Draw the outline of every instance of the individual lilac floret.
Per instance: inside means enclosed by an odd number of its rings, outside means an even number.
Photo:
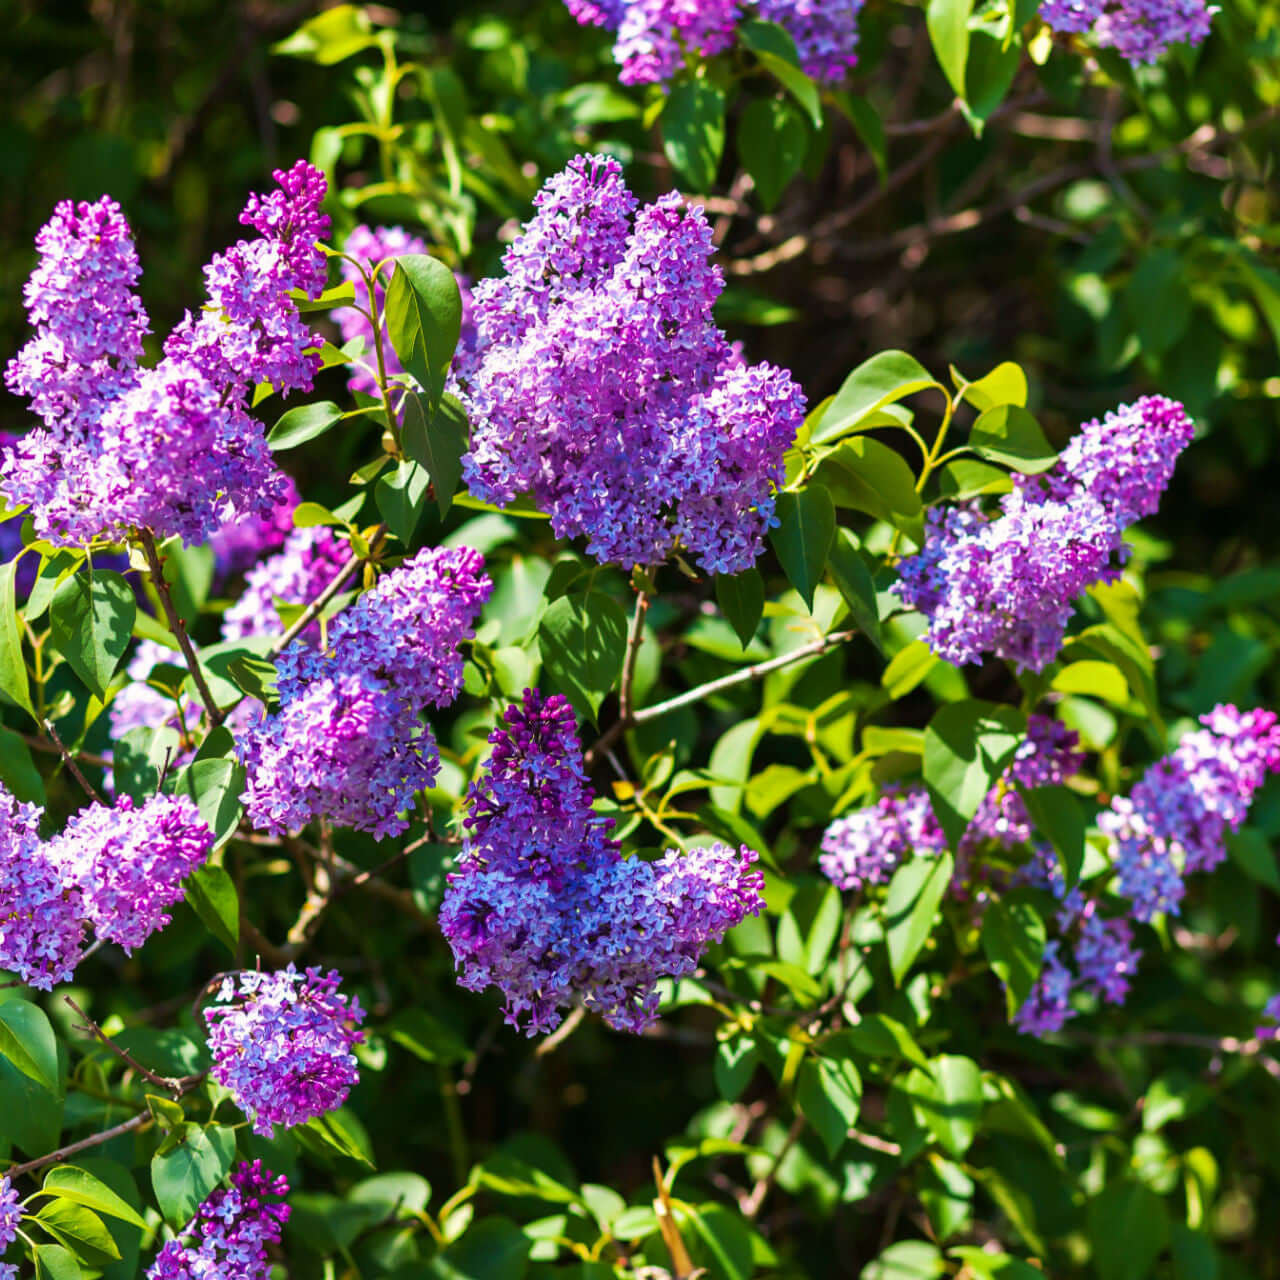
[[[839,889],[858,891],[866,886],[886,883],[903,860],[914,855],[930,856],[947,849],[946,837],[936,820],[928,794],[922,785],[907,788],[888,788],[875,805],[858,810],[831,824],[824,833],[819,861],[820,869]]]
[[[222,633],[225,640],[284,634],[285,629],[276,601],[296,606],[307,606],[324,591],[350,562],[352,554],[349,544],[327,527],[310,527],[295,530],[288,535],[281,550],[255,566],[247,573],[243,595],[223,616]],[[319,643],[321,627],[318,619],[300,634],[309,643]]]
[[[807,74],[815,80],[831,83],[842,82],[857,61],[856,52],[858,37],[857,22],[863,0],[756,0],[756,17],[782,25],[794,39],[801,64]]]
[[[496,985],[504,996],[507,1022],[531,1035],[555,1029],[566,1008],[579,1005],[600,1013],[615,1027],[639,1033],[657,1017],[657,980],[691,974],[707,945],[747,916],[763,910],[763,877],[751,868],[756,854],[719,845],[682,854],[670,849],[657,863],[624,858],[609,834],[612,822],[594,815],[572,711],[565,699],[530,690],[490,738],[494,748],[487,773],[471,787],[465,844],[440,911],[440,927],[454,952],[461,985],[473,991]]]
[[[1100,48],[1112,48],[1133,65],[1151,64],[1163,56],[1170,46],[1178,44],[1199,45],[1209,34],[1212,18],[1220,9],[1201,0],[1042,0],[1040,16],[1054,31],[1089,35]]]
[[[439,766],[434,736],[420,718],[426,708],[448,706],[461,690],[463,662],[457,647],[474,633],[475,619],[493,589],[478,553],[468,548],[426,549],[388,574],[330,626],[326,651],[320,653],[302,637],[292,642],[278,661],[279,710],[259,718],[242,736],[239,749],[249,777],[244,803],[255,828],[282,835],[320,817],[383,837],[404,831],[415,793],[433,784]]]
[[[768,365],[744,366],[712,319],[712,308],[724,285],[705,216],[672,193],[638,212],[616,160],[581,156],[545,186],[537,200],[538,212],[505,255],[506,276],[481,282],[474,291],[478,354],[457,382],[473,426],[463,472],[474,495],[503,507],[527,492],[550,517],[557,537],[585,537],[595,558],[624,566],[661,564],[681,544],[707,572],[735,573],[753,564],[774,517],[774,490],[782,475],[782,457],[804,417],[804,397],[787,373]]]
[[[1225,835],[1240,828],[1255,794],[1270,773],[1280,772],[1280,726],[1274,713],[1257,709],[1243,714],[1233,706],[1223,704],[1199,719],[1204,728],[1185,735],[1173,752],[1152,765],[1128,797],[1117,797],[1099,818],[1098,827],[1114,841],[1118,891],[1132,900],[1135,919],[1146,923],[1161,912],[1178,914],[1187,875],[1211,870],[1226,858]]]
[[[158,795],[136,809],[130,797],[120,797],[113,809],[97,803],[75,814],[62,834],[49,841],[46,853],[66,884],[80,890],[85,918],[93,924],[96,937],[117,943],[128,953],[141,946],[151,934],[171,922],[167,908],[183,898],[182,881],[206,861],[215,837],[189,797]]]
[[[41,844],[38,829],[42,812],[38,807],[18,802],[0,783],[0,968],[15,975],[28,985],[45,990],[70,979],[82,955],[84,942],[83,906],[79,889],[66,886]]]
[[[958,665],[979,661],[990,652],[1022,669],[1039,671],[1057,656],[1078,595],[1091,584],[1116,580],[1129,552],[1121,536],[1131,523],[1155,510],[1180,452],[1190,443],[1193,427],[1180,404],[1154,395],[1087,424],[1045,476],[1015,476],[1013,491],[1002,500],[1002,515],[988,520],[974,504],[933,507],[928,514],[925,545],[919,553],[901,560],[897,595],[929,619],[925,638],[936,655]]]
[[[296,485],[292,478],[285,475],[283,495],[269,513],[228,519],[214,532],[209,541],[215,560],[215,574],[219,582],[248,569],[262,557],[280,548],[294,528],[293,514],[300,500]]]
[[[1059,957],[1060,942],[1055,939],[1045,943],[1041,972],[1029,996],[1015,1016],[1014,1022],[1017,1029],[1025,1034],[1040,1036],[1060,1030],[1067,1020],[1076,1014],[1068,1002],[1073,985],[1072,974]]]
[[[178,1233],[177,1238],[166,1242],[148,1271],[146,1280],[268,1280],[271,1270],[268,1247],[279,1243],[290,1213],[289,1205],[272,1201],[287,1196],[291,1188],[285,1176],[276,1176],[258,1160],[240,1163],[230,1174],[231,1187],[214,1190],[197,1208],[195,1214]]]
[[[302,974],[293,966],[273,972],[244,972],[224,978],[214,1004],[205,1009],[213,1079],[227,1088],[258,1134],[271,1137],[276,1124],[293,1127],[341,1106],[358,1079],[357,1062],[351,1048],[365,1039],[358,1027],[366,1015],[356,998],[339,993],[340,974],[310,967]]]

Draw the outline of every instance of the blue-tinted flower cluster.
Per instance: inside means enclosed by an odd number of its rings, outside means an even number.
[[[8,1178],[0,1178],[0,1253],[4,1252],[17,1238],[18,1229],[22,1216],[22,1211],[19,1194]],[[17,1280],[18,1272],[16,1265],[0,1262],[0,1280]]]
[[[1217,7],[1202,0],[1043,0],[1039,15],[1056,32],[1086,34],[1101,48],[1113,48],[1133,65],[1154,63],[1170,46],[1178,44],[1199,45],[1207,36]]]
[[[1121,535],[1132,523],[1155,510],[1181,451],[1189,444],[1194,430],[1181,405],[1153,395],[1084,425],[1050,472],[1040,476],[1015,476],[1015,489],[1002,500],[1002,515],[991,520],[973,504],[934,507],[929,511],[925,545],[919,553],[901,561],[897,595],[929,618],[925,639],[937,655],[958,665],[979,661],[990,652],[1022,669],[1038,671],[1057,656],[1076,596],[1092,584],[1115,580],[1129,553]]]
[[[247,971],[225,977],[213,1003],[204,1010],[214,1079],[229,1091],[258,1134],[271,1137],[277,1124],[290,1128],[341,1106],[358,1079],[358,1063],[351,1049],[365,1038],[359,1027],[366,1015],[357,998],[339,993],[340,974],[309,967],[303,974],[291,965],[275,972]]]
[[[70,978],[83,953],[86,927],[91,925],[98,939],[115,942],[130,953],[171,920],[167,908],[183,897],[182,880],[203,863],[212,847],[214,836],[188,797],[158,796],[136,809],[129,798],[121,798],[114,809],[95,803],[72,817],[63,833],[43,843],[39,837],[40,809],[19,803],[0,786],[0,966],[32,986],[47,990]]]
[[[680,545],[708,572],[734,573],[752,565],[774,518],[774,487],[782,476],[782,457],[804,418],[804,396],[786,372],[766,364],[744,365],[715,324],[711,309],[723,286],[722,272],[711,263],[712,232],[701,210],[688,207],[676,192],[639,211],[616,160],[581,156],[548,182],[537,199],[538,212],[505,255],[506,276],[483,281],[475,289],[477,356],[457,380],[472,422],[471,446],[463,471],[473,495],[504,506],[526,492],[549,514],[557,537],[586,537],[591,555],[624,566],[660,564]]]
[[[214,1190],[202,1203],[174,1239],[165,1243],[147,1274],[147,1280],[268,1280],[272,1270],[267,1248],[279,1243],[290,1214],[289,1205],[273,1202],[290,1194],[288,1178],[275,1175],[258,1160],[240,1163],[230,1174],[231,1187]]]
[[[137,527],[194,544],[210,536],[228,519],[269,518],[287,488],[266,447],[261,425],[246,412],[249,393],[258,381],[271,381],[280,392],[309,387],[318,362],[318,341],[303,325],[288,291],[322,289],[325,262],[315,242],[329,224],[319,209],[326,185],[320,172],[303,162],[276,175],[282,190],[251,200],[241,220],[261,233],[216,257],[205,272],[210,302],[195,318],[189,314],[165,342],[163,360],[152,370],[138,367],[148,320],[134,291],[140,271],[132,236],[119,206],[107,196],[92,204],[63,202],[37,237],[40,259],[24,293],[35,336],[6,369],[10,389],[27,396],[45,425],[23,436],[4,452],[3,483],[10,502],[28,506],[38,534],[55,542],[85,544],[100,536],[123,537]]]
[[[461,690],[463,661],[458,646],[472,635],[476,616],[492,590],[480,554],[466,547],[424,550],[386,576],[329,626],[328,647],[322,652],[302,637],[291,643],[278,661],[279,710],[261,716],[242,737],[240,754],[249,774],[244,803],[254,827],[281,835],[323,816],[338,825],[372,832],[378,839],[405,830],[414,795],[435,781],[439,756],[432,730],[420,719],[426,708],[448,706]]]
[[[830,83],[840,83],[856,62],[857,18],[863,0],[566,0],[567,7],[580,24],[604,27],[617,33],[613,56],[620,66],[620,80],[627,84],[661,83],[672,80],[685,68],[687,56],[711,57],[733,47],[739,23],[754,18],[781,24],[793,38],[802,67],[813,78]]]
[[[691,974],[707,945],[747,916],[763,910],[763,879],[752,867],[755,854],[721,845],[693,849],[683,855],[671,849],[656,863],[624,858],[610,834],[612,822],[594,815],[573,714],[567,700],[530,690],[491,737],[493,750],[487,770],[469,792],[466,841],[440,911],[440,927],[453,950],[462,986],[479,991],[493,984],[504,994],[506,1021],[532,1035],[555,1029],[565,1008],[580,1005],[600,1013],[616,1028],[639,1032],[657,1017],[657,980]]]

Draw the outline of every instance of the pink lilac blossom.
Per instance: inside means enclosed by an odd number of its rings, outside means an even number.
[[[84,916],[93,926],[96,937],[119,944],[128,955],[172,919],[166,909],[183,898],[182,881],[206,861],[215,837],[189,797],[158,795],[137,808],[129,797],[120,797],[113,809],[96,803],[74,815],[63,832],[49,841],[44,852],[66,885],[79,890]]]
[[[38,831],[42,811],[34,805],[19,803],[0,783],[0,967],[34,988],[45,990],[70,979],[84,949],[84,908],[79,889],[65,884],[41,842]]]
[[[351,1050],[365,1038],[359,1027],[366,1014],[356,998],[339,993],[340,974],[311,967],[302,974],[292,965],[271,973],[246,971],[224,978],[214,1004],[204,1009],[214,1079],[228,1089],[258,1135],[273,1136],[275,1125],[293,1127],[341,1106],[358,1079],[357,1061]]]
[[[78,207],[64,202],[37,238],[40,260],[27,286],[26,303],[36,335],[10,364],[6,376],[12,390],[29,396],[44,424],[5,449],[1,470],[8,500],[29,507],[38,535],[58,543],[85,544],[100,536],[127,536],[134,527],[148,527],[158,538],[180,535],[188,544],[202,541],[228,520],[267,517],[284,496],[284,481],[267,451],[261,426],[245,409],[249,392],[258,381],[269,380],[281,391],[309,387],[318,362],[316,338],[302,325],[288,290],[323,288],[324,260],[314,241],[328,226],[319,209],[326,185],[319,171],[302,162],[276,176],[283,190],[251,201],[241,219],[263,233],[257,241],[239,243],[205,269],[211,304],[195,319],[189,314],[165,342],[165,356],[153,370],[136,368],[147,318],[132,290],[140,273],[131,235],[119,207],[107,197]]]
[[[1179,404],[1153,395],[1085,425],[1049,472],[1041,476],[1014,476],[1014,490],[1002,500],[1002,515],[989,519],[973,504],[933,507],[928,514],[925,545],[919,553],[902,559],[896,592],[905,603],[928,617],[925,638],[936,655],[958,665],[978,661],[990,652],[1022,669],[1039,671],[1057,656],[1076,596],[1095,583],[1116,580],[1129,552],[1121,537],[1128,525],[1155,510],[1180,453],[1190,442],[1194,427]]]
[[[461,690],[463,662],[457,647],[474,633],[475,619],[493,589],[479,554],[468,547],[424,550],[388,574],[330,625],[327,650],[320,652],[300,637],[278,659],[279,710],[261,714],[240,739],[241,758],[249,775],[244,804],[255,828],[278,834],[296,830],[319,816],[382,837],[399,833],[409,826],[403,816],[417,792],[431,785],[439,768],[435,738],[420,717],[427,707],[448,706]]]
[[[533,1035],[555,1029],[567,1008],[579,1005],[600,1013],[616,1028],[639,1033],[658,1016],[657,980],[692,973],[706,947],[747,916],[763,910],[763,877],[751,868],[756,854],[719,845],[666,854],[656,862],[624,858],[610,834],[612,822],[594,815],[572,711],[565,699],[529,691],[490,738],[494,748],[486,774],[473,785],[468,799],[467,837],[440,911],[440,926],[454,953],[461,986],[478,991],[494,985],[503,993],[506,1022]]]
[[[310,527],[291,531],[278,552],[253,567],[246,576],[243,595],[223,614],[222,635],[225,640],[284,634],[285,628],[276,605],[278,600],[290,605],[305,606],[315,600],[349,563],[352,553],[349,544],[327,527]],[[300,634],[311,644],[319,643],[321,628],[317,620]]]
[[[294,529],[293,514],[300,500],[294,479],[285,475],[283,496],[267,514],[252,514],[243,518],[235,516],[224,522],[208,540],[215,559],[215,575],[220,582],[245,571],[262,557],[279,549]]]
[[[1280,730],[1275,713],[1259,710],[1242,713],[1232,705],[1221,705],[1199,719],[1203,728],[1184,736],[1172,753],[1153,764],[1128,797],[1117,797],[1099,819],[1099,828],[1113,840],[1118,892],[1132,900],[1134,918],[1145,923],[1161,912],[1177,914],[1185,889],[1185,876],[1213,869],[1226,858],[1226,833],[1240,829],[1255,794],[1271,773],[1280,772]]]
[[[776,517],[774,489],[782,476],[782,457],[803,419],[805,398],[787,373],[770,365],[742,365],[714,321],[711,309],[723,286],[705,216],[672,193],[639,211],[616,160],[581,156],[546,184],[536,201],[539,211],[505,255],[505,276],[480,282],[475,291],[477,354],[457,383],[473,425],[463,473],[474,495],[503,507],[527,492],[549,514],[557,537],[585,537],[595,558],[624,566],[660,564],[681,544],[709,572],[735,573],[753,564]]]
[[[1170,46],[1178,44],[1199,45],[1208,36],[1213,16],[1220,9],[1201,0],[1043,0],[1039,15],[1054,31],[1089,35],[1100,48],[1113,48],[1132,65],[1152,64],[1163,56]]]
[[[230,1176],[231,1187],[214,1190],[199,1206],[174,1239],[166,1242],[147,1273],[147,1280],[267,1280],[272,1270],[267,1248],[279,1243],[290,1213],[289,1205],[272,1202],[288,1195],[290,1188],[287,1178],[274,1175],[257,1160],[240,1163]]]

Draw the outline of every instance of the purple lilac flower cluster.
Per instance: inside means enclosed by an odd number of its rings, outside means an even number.
[[[0,786],[0,966],[36,988],[47,989],[70,978],[83,953],[86,925],[92,925],[97,938],[117,943],[130,953],[171,920],[166,909],[184,895],[180,882],[206,860],[215,838],[189,797],[158,795],[137,809],[129,798],[121,798],[113,809],[96,803],[74,815],[63,833],[42,844],[39,838],[40,809],[19,803]]]
[[[616,1028],[639,1032],[657,1017],[657,980],[691,974],[706,946],[749,915],[763,910],[763,877],[751,868],[756,854],[719,845],[666,854],[656,862],[624,858],[610,834],[612,822],[595,815],[572,710],[565,699],[529,689],[490,738],[493,749],[486,773],[473,784],[468,800],[467,837],[440,911],[440,926],[453,951],[462,986],[479,991],[493,984],[504,994],[506,1021],[532,1035],[555,1029],[565,1008],[578,1004],[600,1013]]]
[[[774,517],[774,487],[782,478],[782,457],[804,418],[804,396],[786,372],[769,365],[744,365],[713,321],[712,307],[723,286],[722,272],[711,263],[712,232],[702,212],[673,192],[639,211],[615,159],[583,156],[547,183],[537,198],[538,212],[505,255],[506,276],[480,282],[475,291],[477,358],[458,380],[474,427],[463,473],[474,495],[503,507],[528,492],[549,515],[557,537],[585,536],[595,558],[627,567],[662,563],[681,543],[708,572],[735,573],[753,564]]]
[[[1128,797],[1117,797],[1099,819],[1099,826],[1114,842],[1117,890],[1132,901],[1134,918],[1145,923],[1161,912],[1178,913],[1186,875],[1213,869],[1226,858],[1225,839],[1228,831],[1239,830],[1255,794],[1270,773],[1280,772],[1280,730],[1275,713],[1258,709],[1243,713],[1233,706],[1223,704],[1201,718],[1202,728],[1183,737],[1172,753],[1153,764]]]
[[[1043,0],[1040,9],[1041,18],[1057,32],[1089,35],[1100,48],[1112,48],[1133,65],[1154,63],[1174,44],[1200,45],[1209,34],[1212,18],[1219,8],[1202,0]]]
[[[330,626],[328,648],[322,653],[302,637],[291,643],[278,661],[279,710],[252,723],[240,744],[248,775],[245,805],[254,827],[278,834],[298,829],[319,816],[382,837],[406,830],[405,813],[417,792],[431,785],[438,770],[438,752],[432,730],[420,719],[425,708],[448,706],[461,690],[463,661],[457,646],[473,634],[474,621],[493,588],[479,553],[467,548],[425,550],[385,576]]]
[[[292,1127],[339,1107],[358,1080],[357,1062],[351,1050],[365,1038],[359,1026],[366,1016],[357,998],[339,993],[340,974],[310,967],[302,974],[292,965],[271,973],[248,971],[224,977],[214,1004],[204,1010],[214,1079],[227,1088],[258,1134],[271,1137],[277,1124]]]
[[[18,1192],[12,1185],[8,1177],[2,1177],[0,1181],[0,1253],[4,1252],[17,1238],[18,1229],[22,1216],[22,1209]],[[0,1280],[17,1280],[18,1270],[15,1265],[0,1262]]]
[[[240,1163],[230,1174],[231,1187],[215,1189],[197,1208],[195,1214],[174,1239],[165,1243],[147,1274],[147,1280],[268,1280],[271,1270],[267,1247],[279,1243],[290,1214],[289,1205],[273,1202],[288,1195],[290,1187],[285,1176],[276,1176],[258,1160]]]
[[[338,537],[331,528],[321,526],[296,529],[287,536],[281,549],[249,570],[242,596],[223,615],[222,633],[225,640],[284,634],[285,629],[276,606],[277,599],[295,607],[311,604],[349,563],[352,555],[349,543]],[[301,634],[310,644],[319,643],[321,628],[317,620]]]
[[[902,559],[896,592],[905,603],[928,617],[927,642],[937,655],[958,665],[975,662],[991,652],[1020,668],[1039,671],[1057,655],[1078,594],[1094,583],[1116,580],[1128,554],[1121,535],[1132,523],[1155,510],[1181,451],[1190,443],[1194,427],[1180,404],[1154,395],[1085,425],[1046,475],[1014,477],[1014,490],[1002,500],[1002,515],[991,520],[973,504],[934,507],[929,512],[925,545],[919,554]]]
[[[229,520],[267,519],[286,494],[285,482],[267,450],[261,426],[247,411],[248,394],[256,383],[269,380],[280,392],[309,388],[319,361],[316,338],[303,324],[288,291],[299,288],[313,295],[323,288],[325,263],[315,241],[328,230],[328,217],[318,211],[326,190],[323,174],[304,162],[275,175],[282,189],[265,197],[252,196],[240,220],[260,233],[216,257],[204,271],[210,302],[195,318],[189,313],[164,343],[164,358],[151,370],[137,366],[149,321],[134,290],[141,272],[131,233],[120,207],[105,195],[94,204],[62,202],[37,237],[40,260],[23,294],[35,335],[9,365],[5,377],[12,391],[28,396],[43,424],[6,448],[0,472],[9,501],[29,507],[39,536],[61,543],[87,544],[99,536],[124,536],[138,527],[196,544]]]
[[[280,548],[294,529],[293,514],[300,500],[294,479],[285,475],[283,496],[267,514],[252,514],[244,518],[234,517],[223,523],[211,536],[209,543],[214,555],[216,579],[220,582],[246,570],[264,556]]]
[[[1280,993],[1269,999],[1262,1012],[1262,1018],[1273,1024],[1280,1024]],[[1280,1039],[1280,1025],[1259,1026],[1255,1033],[1258,1038],[1264,1040],[1271,1040]],[[1280,944],[1280,937],[1276,940]]]
[[[712,57],[731,48],[740,22],[754,18],[781,24],[794,39],[802,68],[814,79],[838,84],[856,63],[857,19],[863,0],[565,0],[568,8],[579,24],[599,26],[616,32],[614,56],[621,68],[619,80],[627,84],[661,83],[672,80],[685,66],[687,56]]]
[[[351,284],[355,291],[354,305],[335,309],[332,314],[345,343],[357,338],[364,339],[366,356],[363,362],[354,364],[347,385],[351,391],[377,396],[379,392],[371,355],[374,345],[373,328],[366,314],[370,309],[367,283],[354,263],[342,258],[339,264],[344,281]],[[362,224],[352,230],[344,245],[344,253],[358,260],[369,273],[380,263],[388,259],[408,255],[425,255],[430,252],[426,241],[398,226],[370,227]],[[455,370],[468,367],[473,359],[476,340],[473,300],[467,277],[457,276],[462,305],[462,326],[454,361]],[[403,373],[403,368],[390,342],[386,340],[384,322],[384,364],[388,377]],[[384,315],[384,282],[388,277],[385,271],[375,284],[375,299],[380,317]]]

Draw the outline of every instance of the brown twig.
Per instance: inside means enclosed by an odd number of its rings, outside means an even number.
[[[20,732],[18,736],[31,748],[46,754],[65,755],[65,751],[60,749],[58,745],[45,738]],[[76,752],[78,759],[94,767],[105,768],[109,767],[110,763],[105,757],[81,750]]]
[[[148,1126],[152,1122],[149,1111],[143,1111],[112,1128],[67,1145],[34,1160],[12,1166],[4,1171],[5,1177],[11,1180],[21,1175],[36,1171],[48,1165],[61,1162],[79,1153],[110,1141],[126,1133]]]
[[[627,641],[627,646],[621,678],[619,695],[621,718],[626,721],[631,720],[633,713],[633,685],[639,651],[643,638],[644,623],[650,604],[650,595],[642,588],[637,595],[636,604]]]
[[[185,1077],[167,1077],[159,1075],[144,1066],[103,1031],[99,1025],[69,996],[65,996],[64,1001],[83,1022],[78,1029],[90,1034],[135,1072],[151,1083],[179,1098],[203,1078],[203,1073]]]
[[[45,719],[43,723],[68,770],[79,784],[91,801],[105,805],[105,801],[84,775],[74,758],[63,742],[52,719]]]
[[[756,1218],[776,1180],[781,1166],[786,1157],[799,1139],[806,1121],[802,1115],[797,1115],[765,1175],[757,1181],[750,1194],[739,1206],[744,1216],[750,1219]]]

